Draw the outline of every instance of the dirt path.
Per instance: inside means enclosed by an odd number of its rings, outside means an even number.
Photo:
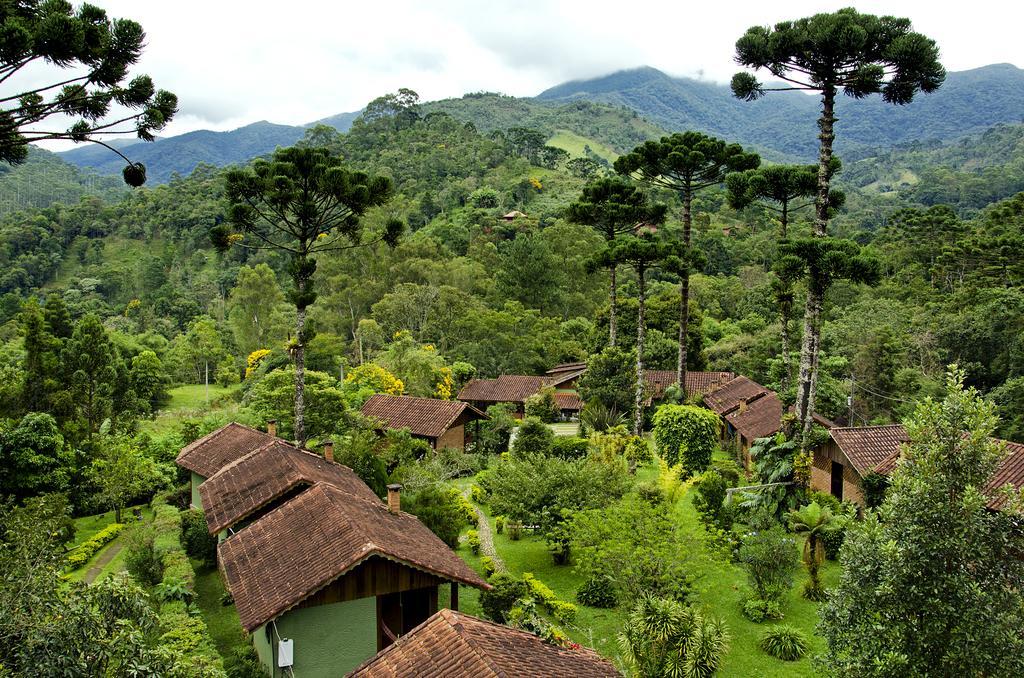
[[[474,506],[477,516],[477,529],[480,542],[480,553],[491,558],[496,572],[501,573],[507,572],[507,568],[495,549],[492,530],[489,522],[484,514],[478,507]],[[468,500],[470,496],[470,490],[466,489],[463,494]]]
[[[104,567],[112,561],[119,553],[123,547],[120,537],[107,548],[85,574],[82,581],[87,584],[91,584],[99,575]]]

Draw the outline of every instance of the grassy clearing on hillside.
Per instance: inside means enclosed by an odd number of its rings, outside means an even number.
[[[807,656],[797,662],[785,662],[773,658],[760,649],[759,640],[772,623],[756,624],[743,617],[740,605],[749,595],[745,572],[738,566],[710,553],[705,546],[704,529],[692,504],[692,490],[678,502],[675,513],[681,523],[692,532],[697,551],[692,555],[696,580],[692,601],[726,622],[731,639],[719,676],[758,676],[773,677],[816,676],[811,657],[823,650],[823,639],[815,634],[818,604],[802,598],[801,591],[807,576],[801,568],[783,609],[787,617],[781,622],[799,628],[808,637],[810,648]],[[564,628],[573,640],[592,648],[614,660],[619,653],[617,638],[627,611],[623,609],[605,610],[579,605],[574,594],[584,580],[569,566],[555,566],[542,536],[525,536],[518,541],[511,541],[506,534],[494,534],[496,550],[512,574],[532,573],[550,587],[561,599],[578,605],[579,615],[575,625]],[[821,571],[826,586],[834,586],[840,574],[839,564],[827,561]],[[656,468],[649,466],[638,471],[638,481],[651,480],[657,476]],[[479,560],[463,548],[458,554],[479,571]],[[493,517],[485,512],[493,527]]]
[[[140,428],[151,434],[163,433],[173,429],[179,425],[183,418],[199,416],[214,410],[220,410],[230,413],[236,411],[239,406],[232,398],[241,387],[237,385],[225,388],[211,383],[208,388],[202,384],[188,384],[169,389],[170,400],[152,419],[140,421]]]
[[[113,510],[103,513],[74,519],[75,535],[68,546],[69,550],[81,544],[114,522],[115,514]],[[68,578],[74,581],[80,581],[114,544],[123,543],[127,530],[98,551],[81,567],[68,573]],[[123,549],[113,559],[103,567],[96,580],[104,579],[117,572],[124,570],[124,562],[125,554]],[[142,520],[147,521],[151,519],[153,514],[152,509],[147,505],[141,505]],[[126,516],[131,516],[135,507],[130,507],[123,510],[121,519],[126,520]]]
[[[580,135],[568,130],[560,129],[547,141],[548,145],[563,149],[574,157],[587,157],[584,148],[588,145],[593,152],[611,163],[619,156],[614,150],[598,141]]]

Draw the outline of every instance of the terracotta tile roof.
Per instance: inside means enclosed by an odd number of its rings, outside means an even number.
[[[191,443],[181,450],[175,460],[178,465],[205,478],[212,476],[227,464],[276,439],[265,433],[238,423],[231,423]]]
[[[721,416],[739,407],[741,403],[746,402],[770,392],[767,388],[744,376],[737,376],[704,395],[704,405]]]
[[[900,446],[909,440],[905,429],[900,423],[891,425],[858,427],[838,427],[831,429],[830,433],[832,438],[843,452],[857,471],[863,477],[880,465],[887,470],[878,472],[886,473],[894,468],[899,455]]]
[[[730,372],[710,371],[687,371],[686,375],[687,389],[688,394],[695,395],[703,395],[732,379],[734,375]],[[645,379],[652,391],[652,399],[657,400],[663,398],[666,388],[677,383],[677,374],[675,370],[646,370]]]
[[[389,429],[409,429],[411,434],[435,438],[443,435],[464,412],[470,412],[475,419],[486,419],[486,415],[464,402],[407,396],[397,396],[382,394],[375,394],[366,401],[361,409],[363,415],[381,420]]]
[[[586,372],[586,368],[573,371],[560,372],[552,374],[550,372],[547,377],[547,385],[556,386],[580,377]]]
[[[750,399],[742,402],[725,414],[724,418],[745,438],[749,441],[773,435],[780,430],[783,411],[783,404],[774,392],[766,390]]]
[[[996,509],[1000,508],[1006,503],[1004,498],[996,494],[997,490],[1005,485],[1009,484],[1018,489],[1024,488],[1024,444],[1007,441],[1003,441],[1006,446],[1006,456],[1000,465],[985,489],[988,493],[994,495],[987,507]]]
[[[560,410],[577,411],[581,411],[585,405],[577,393],[555,393],[554,397],[556,404]]]
[[[243,627],[250,632],[304,600],[362,562],[374,557],[386,558],[444,579],[482,588],[488,586],[474,571],[414,516],[406,513],[391,513],[383,503],[359,498],[324,483],[318,483],[223,541],[219,547],[219,560]]]
[[[885,475],[894,471],[901,457],[901,445],[910,441],[905,428],[900,424],[881,426],[832,428],[832,437],[862,477],[873,471]],[[994,509],[1000,508],[1006,501],[996,493],[999,489],[1008,484],[1018,489],[1024,488],[1024,444],[996,439],[1006,445],[1006,455],[983,490],[991,498],[987,506]]]
[[[536,393],[549,382],[547,377],[524,375],[502,375],[495,379],[473,379],[459,392],[458,399],[466,401],[499,402],[507,402],[520,403],[530,396]]]
[[[368,678],[395,678],[409,676],[421,678],[481,678],[515,676],[543,676],[554,677],[603,678],[620,675],[611,662],[589,649],[562,648],[545,642],[532,634],[445,609],[436,613],[420,625],[353,671],[349,676]]]
[[[587,362],[576,362],[572,363],[566,363],[560,364],[546,371],[546,374],[550,375],[563,374],[569,372],[581,372],[586,370],[587,366]]]
[[[320,482],[328,483],[341,490],[371,501],[380,501],[371,489],[348,467],[328,461],[311,452],[299,449],[282,441],[274,441],[227,465],[200,485],[199,490],[210,534],[215,534],[255,514],[258,510],[300,488]]]

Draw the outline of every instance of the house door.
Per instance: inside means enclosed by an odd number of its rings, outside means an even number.
[[[840,463],[833,461],[831,464],[831,494],[842,502],[843,499],[843,472],[844,466]]]

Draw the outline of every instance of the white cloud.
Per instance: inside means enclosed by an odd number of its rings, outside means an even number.
[[[362,2],[179,0],[170,3],[132,0],[92,0],[114,16],[136,19],[147,31],[147,47],[136,71],[150,73],[158,85],[178,94],[182,112],[163,134],[177,134],[199,128],[230,129],[259,119],[296,125],[363,106],[370,99],[403,86],[413,88],[427,101],[485,89],[527,97],[568,79],[591,77],[624,68],[648,64],[672,74],[726,81],[733,72],[732,45],[747,27],[839,8],[851,3],[798,0],[782,6],[759,2],[693,3],[635,0],[629,2],[517,0],[513,2],[458,0]],[[859,1],[861,11],[912,17],[916,28],[939,42],[947,68],[960,70],[997,62],[1024,64],[1024,48],[1017,35],[1024,13],[1020,5],[985,1],[972,2],[969,12],[956,3]]]

